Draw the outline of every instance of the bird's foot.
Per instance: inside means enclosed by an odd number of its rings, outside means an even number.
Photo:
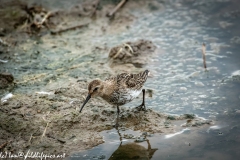
[[[145,104],[141,104],[141,105],[135,108],[139,111],[146,111],[146,109]]]
[[[116,123],[112,126],[117,129],[118,129],[119,125],[119,113],[118,113],[116,119],[114,120],[115,122]]]
[[[119,125],[118,123],[117,123],[112,126],[117,129],[118,129]]]
[[[120,119],[122,116],[125,112],[126,111],[121,111],[119,114]]]

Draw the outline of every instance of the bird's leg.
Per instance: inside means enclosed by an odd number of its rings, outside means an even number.
[[[120,111],[119,106],[117,106],[117,117],[115,127],[118,128],[119,124],[118,123],[119,119],[119,115]]]
[[[145,111],[146,110],[145,103],[145,89],[142,89],[143,95],[143,100],[141,105],[136,108],[139,108],[139,110],[144,110]]]

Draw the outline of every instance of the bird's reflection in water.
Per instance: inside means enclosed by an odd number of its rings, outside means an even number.
[[[131,142],[126,144],[122,144],[122,137],[118,129],[118,135],[119,133],[121,143],[120,144],[117,150],[113,152],[114,153],[110,156],[109,160],[125,160],[136,159],[147,160],[151,159],[156,150],[158,150],[157,148],[153,148],[152,150],[149,140],[146,140],[148,146],[146,149],[144,146],[137,144],[139,143]],[[146,142],[141,142],[144,143]]]

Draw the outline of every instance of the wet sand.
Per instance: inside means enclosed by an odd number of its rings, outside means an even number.
[[[90,81],[95,78],[103,79],[121,72],[129,72],[136,73],[142,70],[147,66],[153,69],[152,75],[149,79],[150,85],[146,88],[148,92],[147,98],[149,106],[147,112],[138,112],[133,109],[135,104],[141,103],[141,95],[133,103],[123,106],[120,120],[121,130],[135,130],[141,132],[168,134],[178,132],[180,127],[173,124],[179,121],[187,123],[182,127],[199,127],[206,124],[208,126],[214,124],[214,121],[202,119],[185,113],[193,113],[191,109],[184,111],[185,101],[193,101],[193,109],[202,110],[201,101],[196,100],[195,90],[191,91],[190,87],[181,82],[190,81],[196,86],[204,88],[204,82],[200,81],[208,76],[202,67],[202,62],[200,58],[180,58],[188,56],[187,52],[179,53],[179,61],[175,65],[174,57],[163,55],[161,63],[156,62],[156,57],[166,52],[166,48],[169,44],[162,40],[160,45],[151,40],[151,36],[141,38],[127,37],[131,40],[126,41],[121,34],[134,28],[134,34],[140,34],[142,25],[134,26],[137,20],[146,17],[138,17],[131,11],[137,8],[139,12],[156,14],[165,11],[165,4],[157,1],[142,1],[138,3],[130,1],[111,18],[105,15],[118,4],[112,1],[102,3],[96,8],[96,1],[85,3],[79,2],[73,5],[66,5],[54,2],[50,3],[44,1],[39,13],[33,9],[36,16],[32,19],[25,19],[30,15],[20,7],[27,4],[20,2],[6,2],[1,4],[1,14],[4,18],[0,25],[1,43],[0,47],[1,73],[6,72],[11,73],[14,77],[14,82],[6,81],[6,77],[0,76],[0,81],[5,83],[0,91],[1,98],[10,93],[14,96],[5,101],[1,102],[0,111],[1,123],[1,134],[0,141],[1,151],[8,151],[15,152],[28,150],[58,154],[63,153],[68,155],[91,148],[105,142],[100,132],[112,129],[116,115],[116,108],[97,98],[90,101],[84,109],[83,113],[79,113],[79,108],[82,104],[87,94],[87,86]],[[181,22],[177,23],[170,20],[161,24],[167,28],[159,31],[163,37],[171,32],[173,37],[179,34],[175,30],[166,32],[168,26],[173,27],[184,26]],[[220,57],[216,54],[207,61],[208,66],[210,62],[209,72],[217,77],[209,77],[215,80],[220,74],[219,69],[211,65]],[[188,50],[199,44],[190,39],[184,38],[180,47],[184,50]],[[49,11],[55,14],[42,24],[42,28],[36,28],[40,23],[34,19],[42,14],[44,18]],[[151,56],[142,51],[147,51],[145,46],[135,46],[134,44],[142,39],[147,42],[151,42]],[[222,48],[227,47],[227,44],[211,44],[211,49],[219,53]],[[130,44],[134,52],[128,47],[120,54],[110,51],[114,48],[123,48]],[[183,104],[173,100],[179,93],[183,95]],[[158,108],[166,108],[168,113],[180,113],[183,115],[173,115],[160,112]],[[124,57],[124,55],[135,53],[135,49],[142,50],[136,56]],[[234,76],[225,77],[224,82],[232,81]],[[194,61],[185,68],[181,69],[184,63],[190,61]],[[203,99],[207,96],[199,92],[196,97]],[[171,84],[179,90],[171,94]],[[36,6],[29,2],[26,9],[32,11],[30,6]],[[237,37],[232,39],[232,43],[239,43]],[[155,83],[156,77],[161,78],[156,81],[162,81],[161,85]],[[215,105],[216,103],[213,95],[210,104]],[[192,14],[201,15],[196,10],[192,10]],[[218,41],[214,38],[208,37],[209,41]],[[192,27],[191,30],[201,31],[201,29]],[[183,73],[184,76],[175,76],[176,73]],[[157,98],[161,98],[160,103],[155,103]],[[179,7],[181,3],[175,3],[174,7]],[[100,40],[102,36],[107,37],[105,41]],[[225,23],[221,23],[221,27],[227,27]],[[157,33],[149,31],[149,35]],[[221,96],[218,101],[225,100]],[[114,62],[110,58],[114,56]],[[174,82],[180,82],[175,86]],[[207,92],[212,93],[210,88]],[[145,62],[144,56],[148,58]],[[165,76],[170,74],[171,78]],[[161,76],[167,80],[162,80]],[[176,52],[173,48],[172,53]],[[189,71],[185,73],[185,69]]]

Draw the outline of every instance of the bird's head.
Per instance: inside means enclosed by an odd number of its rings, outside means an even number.
[[[80,110],[80,112],[81,112],[83,108],[90,98],[100,96],[101,92],[101,91],[103,88],[102,81],[100,80],[93,80],[93,81],[89,83],[88,88],[88,97],[87,95],[86,99],[83,104]]]

